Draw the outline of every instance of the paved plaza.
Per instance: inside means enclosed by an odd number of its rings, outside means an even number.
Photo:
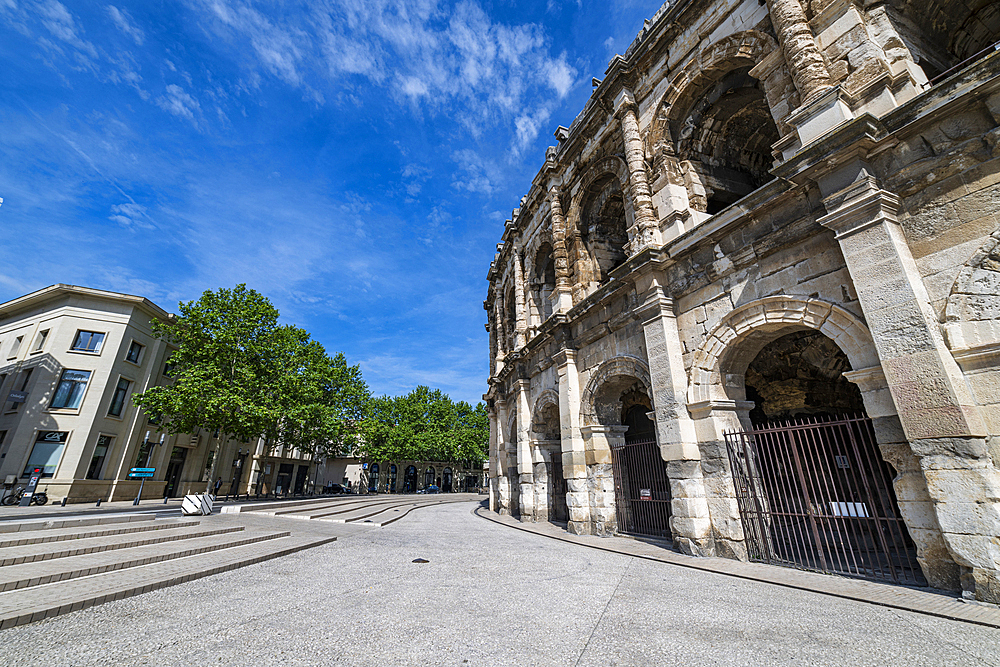
[[[381,528],[341,527],[338,541],[248,567],[3,631],[0,637],[6,655],[17,656],[17,665],[510,665],[1000,665],[1000,630],[711,573],[555,540],[488,521],[472,513],[480,505],[473,501],[419,509],[403,520]]]

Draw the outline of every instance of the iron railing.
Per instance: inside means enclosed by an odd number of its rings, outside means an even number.
[[[666,464],[661,457],[659,448],[655,440],[628,442],[613,446],[611,450],[614,480],[618,532],[628,534],[671,539],[669,524],[671,501],[669,481],[666,472]]]
[[[915,585],[927,585],[916,560],[916,550],[899,511],[892,483],[892,473],[879,454],[870,418],[845,416],[833,419],[814,417],[725,434],[750,559],[761,562],[792,565],[807,569]]]

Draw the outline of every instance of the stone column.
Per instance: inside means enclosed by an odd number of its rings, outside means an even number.
[[[515,350],[525,346],[527,325],[525,286],[523,271],[523,250],[516,246],[513,253],[514,273],[515,325]]]
[[[534,521],[534,481],[530,431],[531,413],[529,403],[529,391],[530,381],[526,379],[520,379],[514,383],[517,400],[517,470],[519,477],[519,489],[520,517],[522,521]]]
[[[495,400],[497,419],[497,473],[496,477],[497,511],[501,514],[511,514],[510,491],[510,481],[508,477],[509,466],[507,458],[506,427],[507,418],[505,401],[501,399]]]
[[[575,534],[589,534],[593,532],[590,509],[585,446],[580,427],[580,398],[579,377],[576,362],[576,350],[562,349],[554,356],[559,378],[559,398],[561,441],[563,472],[567,485],[568,531]]]
[[[553,312],[566,312],[572,308],[572,288],[570,279],[569,258],[567,247],[567,238],[566,221],[562,209],[560,196],[557,188],[553,186],[549,190],[553,244],[553,256],[556,280],[553,303]]]
[[[799,0],[768,0],[768,6],[771,19],[778,36],[780,45],[794,82],[804,104],[830,87],[830,75]]]
[[[594,534],[602,536],[612,536],[617,530],[617,511],[615,501],[615,489],[611,448],[623,446],[627,427],[619,425],[599,426],[582,426],[581,430],[586,443],[586,459],[588,466],[588,482],[590,498],[591,516]]]
[[[626,163],[628,168],[630,197],[634,214],[634,229],[630,231],[632,246],[629,254],[633,254],[648,246],[661,244],[658,225],[653,208],[651,192],[647,177],[645,163],[645,149],[640,133],[635,103],[630,92],[626,90],[615,100],[615,112],[620,124],[624,140]]]
[[[492,403],[488,403],[487,406],[490,427],[488,481],[489,507],[491,511],[498,512],[497,480],[499,476],[499,470],[498,435],[499,425],[496,410]]]
[[[671,494],[671,514],[670,525],[675,545],[684,553],[705,556],[715,556],[711,515],[702,468],[701,455],[693,422],[688,414],[686,404],[687,376],[683,366],[681,345],[672,301],[665,292],[662,276],[657,272],[651,272],[636,280],[637,292],[643,295],[644,301],[637,311],[642,322],[650,369],[651,387],[657,438],[670,482]]]
[[[876,347],[884,374],[904,433],[924,475],[944,542],[959,568],[963,595],[1000,604],[1000,474],[988,453],[985,438],[987,431],[963,374],[946,346],[923,282],[896,217],[900,199],[881,189],[864,164],[846,165],[839,175],[843,183],[845,171],[857,174],[850,185],[825,197],[824,203],[829,213],[818,221],[836,233]],[[838,340],[843,348],[851,344]]]

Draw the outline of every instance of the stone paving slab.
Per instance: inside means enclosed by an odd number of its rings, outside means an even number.
[[[597,549],[709,572],[913,612],[992,627],[1000,629],[1000,608],[993,605],[965,602],[945,592],[937,592],[806,571],[783,567],[718,558],[702,558],[687,556],[641,540],[621,537],[601,537],[572,534],[551,523],[523,523],[511,517],[499,515],[480,506],[474,513],[484,519],[520,530]]]
[[[169,520],[164,520],[160,530],[76,539],[71,541],[49,542],[10,547],[0,550],[0,567],[109,551],[118,550],[239,532],[244,530],[242,526],[206,527],[198,527],[198,521],[192,527],[189,522],[170,523]]]
[[[19,546],[82,539],[148,532],[184,527],[194,527],[201,523],[197,520],[180,520],[162,519],[158,521],[134,523],[121,527],[87,530],[82,529],[78,532],[70,532],[65,529],[48,529],[12,534],[18,536],[0,540],[0,549]]]
[[[171,543],[156,544],[129,550],[103,552],[8,566],[0,569],[0,591],[5,592],[118,570],[133,568],[154,563],[217,551],[288,536],[290,532],[253,532],[246,534],[241,531],[240,537],[221,537],[217,535],[206,537],[197,537],[185,542],[181,548]]]
[[[149,565],[138,569],[120,570],[53,584],[38,586],[21,591],[0,593],[0,630],[83,609],[106,602],[125,598],[258,563],[335,541],[338,537],[308,535],[293,537],[285,536],[265,543],[258,542],[230,548],[214,555],[210,565],[201,556],[195,555]]]
[[[4,534],[42,530],[122,523],[149,521],[156,519],[156,514],[115,514],[79,517],[68,517],[64,519],[33,519],[27,517],[19,521],[12,521],[0,522],[0,534]]]

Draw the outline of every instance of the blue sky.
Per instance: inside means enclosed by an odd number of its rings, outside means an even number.
[[[658,5],[656,1],[436,2],[429,0],[314,0],[307,2],[248,2],[244,0],[182,0],[108,3],[0,0],[0,230],[4,260],[0,265],[0,301],[60,282],[144,295],[170,311],[205,290],[244,282],[272,299],[286,321],[306,328],[332,352],[343,351],[377,393],[400,394],[421,383],[440,388],[457,398],[475,402],[487,388],[488,340],[484,325],[485,276],[507,217],[529,187],[557,125],[568,126],[591,93],[591,77],[601,78],[611,57],[625,48]]]

